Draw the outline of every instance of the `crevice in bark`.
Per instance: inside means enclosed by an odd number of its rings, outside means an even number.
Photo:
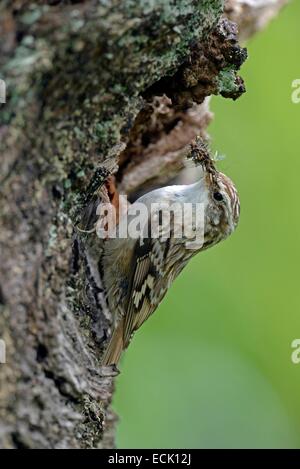
[[[63,377],[55,375],[52,370],[49,370],[45,368],[43,370],[46,378],[52,380],[59,393],[60,393],[63,398],[67,398],[68,402],[70,402],[76,405],[80,403],[80,399],[75,397],[74,394],[70,393],[66,388],[67,383],[68,384],[67,380]]]
[[[131,196],[142,187],[144,191],[159,185],[165,184],[177,175],[184,165],[183,161],[187,146],[197,134],[206,137],[205,129],[212,118],[208,108],[204,101],[208,96],[219,93],[225,97],[235,99],[245,92],[243,80],[236,74],[247,57],[246,49],[240,47],[238,43],[236,25],[223,17],[204,42],[194,42],[191,48],[191,53],[187,61],[182,64],[174,75],[165,76],[153,84],[141,94],[144,101],[144,105],[138,114],[128,135],[126,147],[119,156],[119,169],[116,177],[121,191]]]
[[[4,297],[3,290],[0,284],[0,305],[3,306],[6,304],[5,298]]]
[[[17,432],[12,432],[11,435],[11,439],[15,449],[22,449],[22,450],[26,449],[30,449],[30,447],[23,442],[22,439],[21,435]]]

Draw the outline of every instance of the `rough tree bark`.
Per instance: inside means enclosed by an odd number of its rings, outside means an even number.
[[[188,145],[197,134],[205,135],[205,129],[211,118],[207,97],[215,93],[235,99],[244,91],[243,81],[236,74],[247,54],[237,43],[236,27],[225,18],[223,0],[111,0],[67,2],[53,1],[39,3],[22,0],[11,2],[3,0],[0,7],[0,78],[7,83],[7,102],[1,105],[0,125],[1,153],[1,188],[0,337],[6,343],[6,364],[0,364],[0,446],[10,448],[113,448],[115,416],[110,407],[114,377],[98,366],[110,325],[110,314],[107,308],[95,257],[90,257],[90,248],[98,243],[93,234],[85,235],[78,231],[82,212],[97,188],[115,171],[119,188],[131,196],[141,189],[167,182],[181,170]],[[240,24],[243,38],[262,26],[285,1],[257,0],[229,0],[226,5],[226,14]]]

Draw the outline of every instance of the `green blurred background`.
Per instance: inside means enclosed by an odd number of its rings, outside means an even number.
[[[269,27],[248,43],[249,58],[241,70],[248,92],[236,102],[217,97],[211,103],[216,118],[209,128],[214,148],[228,157],[218,165],[236,182],[240,194],[242,209],[240,225],[236,233],[224,243],[196,257],[179,277],[159,309],[136,335],[122,362],[122,372],[118,379],[114,407],[120,417],[117,442],[120,448],[152,447],[156,448],[241,447],[300,447],[300,366],[291,362],[291,340],[300,337],[300,248],[299,172],[300,106],[291,102],[291,82],[300,76],[300,1],[294,0]]]

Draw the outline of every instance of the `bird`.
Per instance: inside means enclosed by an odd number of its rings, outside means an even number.
[[[173,185],[156,189],[144,194],[131,205],[131,214],[123,215],[120,221],[116,236],[110,240],[109,236],[105,239],[101,263],[101,270],[109,308],[113,315],[112,333],[101,361],[102,366],[117,366],[123,351],[127,348],[133,335],[154,312],[169,289],[172,283],[194,255],[215,245],[228,237],[235,229],[238,223],[240,214],[240,205],[238,193],[230,178],[218,171],[207,147],[203,142],[197,140],[191,146],[190,156],[200,169],[197,183],[182,185]],[[182,217],[175,221],[175,217],[170,216],[170,227],[168,237],[165,232],[165,227],[158,222],[158,235],[153,236],[150,228],[150,215],[139,236],[118,236],[126,220],[127,228],[134,218],[135,208],[146,207],[147,213],[151,213],[151,206],[162,203],[184,209],[189,204],[195,208],[197,203],[203,207],[203,223],[198,227],[190,217]],[[175,236],[179,228],[187,228],[181,225],[187,224],[192,234],[188,239],[185,235]],[[199,243],[195,242],[200,231]],[[162,217],[160,212],[155,218]]]

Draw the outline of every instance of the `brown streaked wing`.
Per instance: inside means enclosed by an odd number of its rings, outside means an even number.
[[[132,262],[134,270],[128,293],[128,299],[124,317],[124,326],[123,337],[125,348],[130,340],[132,333],[140,327],[155,310],[166,289],[166,279],[164,275],[164,270],[165,260],[169,246],[169,240],[161,242],[159,239],[144,238],[142,245],[139,239],[136,244]],[[153,292],[161,292],[161,298],[158,298],[153,301]]]

